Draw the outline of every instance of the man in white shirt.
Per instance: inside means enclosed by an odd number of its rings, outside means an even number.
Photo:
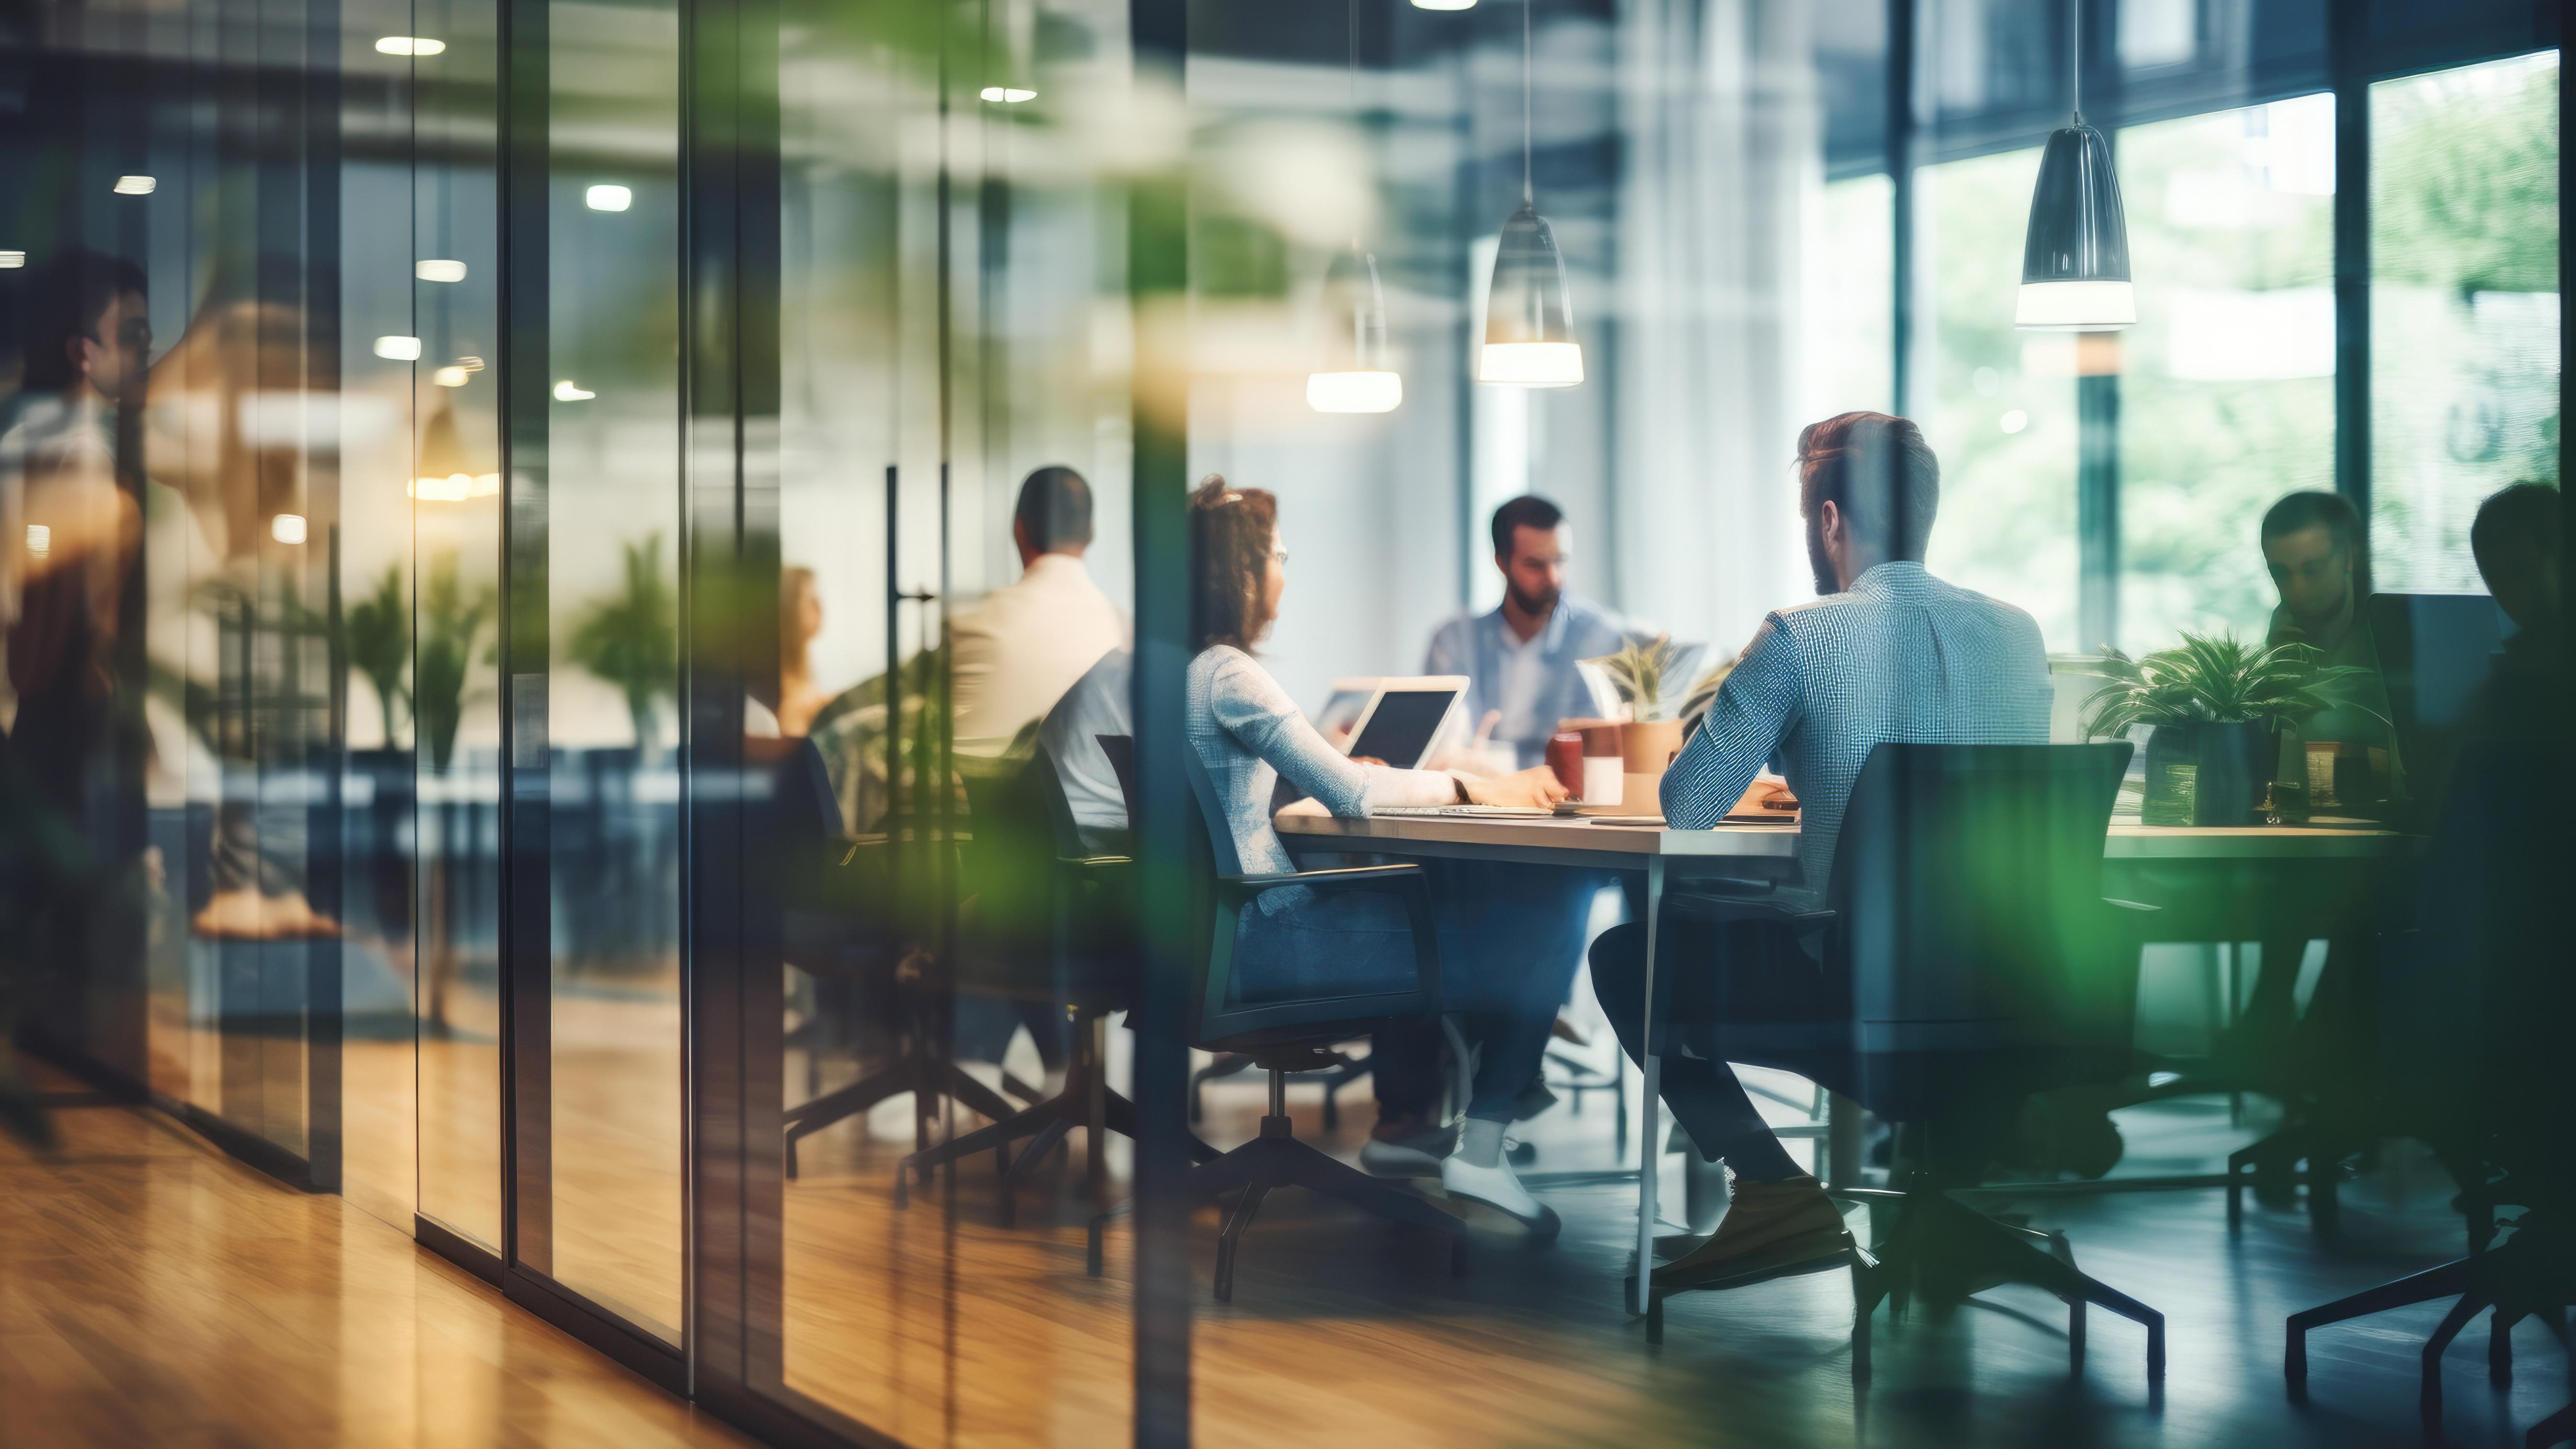
[[[1021,730],[1042,717],[1096,661],[1127,642],[1127,621],[1090,578],[1081,559],[1093,536],[1091,493],[1085,480],[1071,468],[1050,465],[1031,472],[1022,485],[1014,515],[1013,536],[1025,571],[1018,581],[994,593],[950,624],[954,747],[961,756],[993,757],[1002,754]]]
[[[1112,854],[1124,849],[1129,826],[1124,790],[1107,755],[1097,739],[1101,735],[1131,735],[1132,651],[1123,647],[1110,651],[1081,676],[1044,718],[1038,738],[1056,769],[1084,850]]]

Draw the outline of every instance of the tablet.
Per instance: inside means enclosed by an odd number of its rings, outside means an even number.
[[[1345,752],[1351,756],[1376,758],[1396,768],[1420,769],[1451,712],[1457,708],[1468,681],[1462,675],[1385,679],[1357,720]]]

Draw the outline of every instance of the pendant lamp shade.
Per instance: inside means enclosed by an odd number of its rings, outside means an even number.
[[[1477,379],[1486,384],[1532,387],[1571,387],[1584,382],[1583,354],[1573,335],[1569,290],[1562,259],[1548,223],[1526,200],[1502,226],[1489,287],[1486,326]]]
[[[1323,336],[1317,369],[1308,376],[1306,394],[1310,408],[1322,413],[1383,413],[1393,411],[1402,401],[1402,379],[1392,362],[1383,292],[1373,255],[1354,247],[1337,255],[1327,268],[1321,302]]]
[[[2044,149],[2028,221],[2023,272],[2015,319],[2018,327],[2043,330],[2109,330],[2133,325],[2136,317],[2123,205],[2107,139],[2078,116],[2072,125],[2053,131]]]
[[[442,404],[425,426],[418,462],[419,476],[415,477],[406,491],[415,499],[434,502],[460,502],[475,497],[496,495],[501,489],[498,472],[476,473],[461,440],[453,409]]]

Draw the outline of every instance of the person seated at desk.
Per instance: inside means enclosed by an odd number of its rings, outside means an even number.
[[[1520,768],[1538,765],[1560,720],[1598,714],[1591,692],[1576,666],[1579,660],[1616,652],[1631,627],[1616,615],[1565,591],[1572,554],[1571,528],[1558,506],[1545,498],[1526,494],[1498,506],[1490,522],[1495,565],[1504,578],[1505,597],[1492,612],[1453,617],[1434,633],[1425,655],[1424,674],[1466,676],[1465,716],[1473,729],[1490,715],[1499,716],[1489,740],[1510,750]]]
[[[1003,754],[1023,729],[1043,716],[1081,674],[1106,653],[1125,644],[1128,629],[1119,611],[1089,577],[1082,560],[1093,535],[1091,492],[1083,477],[1069,467],[1037,468],[1023,480],[1011,530],[1025,572],[1018,581],[994,593],[950,624],[954,748],[960,756],[988,758]]]
[[[1274,784],[1281,775],[1336,816],[1366,815],[1374,807],[1463,803],[1544,807],[1567,793],[1544,767],[1486,779],[1353,761],[1329,745],[1251,652],[1278,616],[1288,554],[1278,541],[1276,499],[1262,490],[1234,488],[1213,474],[1190,496],[1192,660],[1187,675],[1187,736],[1214,787],[1242,868],[1258,875],[1296,869],[1271,820]],[[1554,1231],[1555,1215],[1528,1195],[1502,1154],[1502,1135],[1520,1092],[1538,1071],[1556,1009],[1569,986],[1580,942],[1562,939],[1569,923],[1581,929],[1572,894],[1592,887],[1539,867],[1427,864],[1440,933],[1442,1000],[1481,1042],[1464,1127],[1437,1171],[1450,1195],[1482,1201],[1543,1232]],[[1246,991],[1341,992],[1412,979],[1413,948],[1401,907],[1390,897],[1267,893],[1240,925],[1235,970]],[[1379,1034],[1372,1074],[1380,1110],[1377,1142],[1418,1141],[1432,1129],[1440,1088],[1436,1049],[1387,1050],[1400,1026]]]
[[[2392,799],[2402,792],[2403,768],[2396,751],[2388,699],[2365,603],[2370,591],[2365,538],[2359,513],[2347,498],[2328,491],[2299,491],[2282,496],[2265,514],[2259,529],[2259,546],[2280,600],[2270,622],[2266,647],[2302,643],[2321,652],[2320,664],[2364,670],[2347,701],[2282,729],[2277,779],[2307,779],[2306,740],[2334,741],[2376,750],[2387,762],[2387,788]],[[2233,1072],[2273,1078],[2282,1062],[2281,1045],[2297,1014],[2295,990],[2307,942],[2285,938],[2261,942],[2256,977],[2242,1015],[2222,1036],[2215,1055]],[[2336,991],[2320,976],[2320,990]]]
[[[1850,791],[1871,750],[1881,742],[2046,744],[2052,693],[2040,630],[2027,612],[1935,578],[1922,563],[1939,496],[1938,460],[1911,420],[1855,411],[1807,427],[1798,440],[1800,508],[1820,599],[1769,613],[1659,789],[1664,816],[1674,829],[1716,828],[1767,761],[1775,760],[1803,807],[1799,860],[1806,889],[1826,888]],[[1724,1159],[1737,1177],[1734,1201],[1713,1237],[1673,1268],[1743,1260],[1791,1262],[1838,1249],[1843,1221],[1820,1187],[1783,1149],[1724,1060],[1695,1046],[1691,1027],[1721,1018],[1815,1017],[1824,990],[1816,962],[1789,929],[1768,923],[1664,923],[1679,1040],[1696,1054],[1663,1059],[1661,1096],[1703,1156]],[[1644,928],[1633,922],[1604,933],[1590,952],[1596,993],[1631,1057],[1643,1062]]]

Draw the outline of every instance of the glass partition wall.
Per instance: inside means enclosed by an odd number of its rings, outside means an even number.
[[[1914,415],[1944,465],[1932,570],[2030,611],[2056,655],[2270,627],[2257,520],[2283,491],[2338,488],[2363,508],[2383,589],[2472,590],[2475,502],[2558,458],[2557,61],[2523,7],[2485,3],[2435,46],[2390,2],[2339,19],[2242,0],[2083,0],[2083,42],[2037,0],[1266,5],[1174,0],[317,0],[290,10],[199,1],[44,9],[61,70],[32,72],[0,153],[1,286],[18,346],[0,413],[11,818],[71,821],[84,850],[14,941],[41,943],[30,1035],[184,1114],[241,1156],[394,1221],[641,1372],[782,1439],[904,1443],[1306,1440],[1364,1421],[1406,1444],[1690,1436],[1715,1410],[1828,1431],[1854,1420],[1840,1277],[1679,1303],[1659,1362],[1623,1297],[1648,1173],[1674,1230],[1716,1221],[1725,1177],[1636,1127],[1642,1099],[1579,957],[1639,901],[1606,873],[1563,901],[1560,1019],[1500,1147],[1559,1227],[1536,1236],[1406,1171],[1379,1122],[1451,1130],[1473,1041],[1357,1031],[1273,1096],[1245,1059],[1195,1049],[1210,943],[1178,744],[1190,576],[1182,494],[1208,476],[1273,496],[1286,593],[1255,658],[1302,712],[1362,679],[1443,671],[1432,630],[1505,596],[1487,528],[1496,504],[1535,491],[1565,509],[1566,594],[1723,662],[1771,609],[1815,595],[1791,463],[1801,425],[1853,408]],[[2012,319],[2034,172],[2078,75],[2124,184],[2140,323],[2120,334],[2025,332]],[[1471,1220],[1471,1249],[1290,1189],[1212,1204],[1182,1169],[1280,1129]],[[1538,388],[1487,379],[1484,353],[1507,217],[1546,217],[1556,312],[1583,368]],[[1867,1127],[1829,1153],[1826,1098],[1788,1073],[1747,1073],[1797,1164],[1874,1182],[1889,1136]],[[2214,945],[2149,956],[2142,1036],[2205,1036]],[[55,294],[87,298],[65,326],[134,364],[76,382],[35,349]],[[2054,1352],[1979,1363],[1980,1390],[2057,1392]]]

